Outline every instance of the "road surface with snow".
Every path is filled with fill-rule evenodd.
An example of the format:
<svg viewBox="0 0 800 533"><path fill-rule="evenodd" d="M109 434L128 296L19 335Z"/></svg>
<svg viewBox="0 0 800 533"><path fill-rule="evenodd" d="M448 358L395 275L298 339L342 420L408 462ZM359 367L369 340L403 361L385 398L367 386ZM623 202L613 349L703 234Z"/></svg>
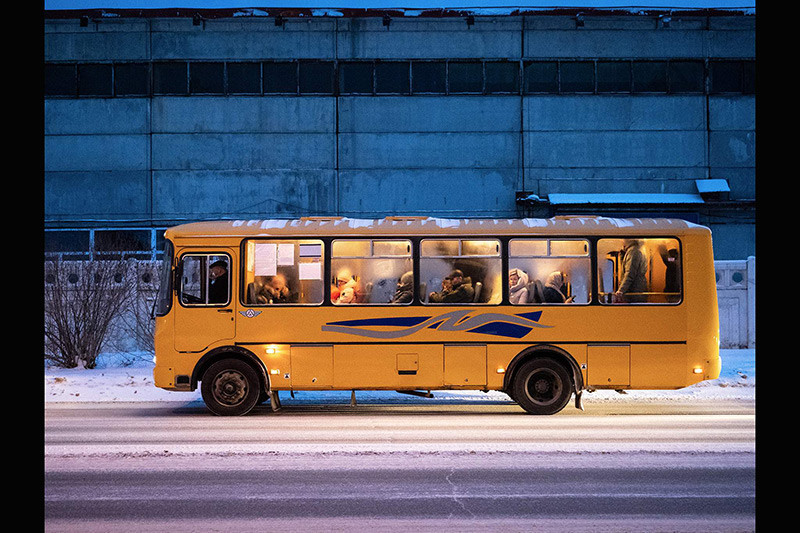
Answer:
<svg viewBox="0 0 800 533"><path fill-rule="evenodd" d="M298 393L293 400L286 393L281 412L261 405L246 417L215 417L206 410L197 393L171 393L153 388L147 364L128 367L105 366L94 370L45 370L45 531L115 532L175 530L188 531L351 531L369 529L385 531L576 531L755 531L755 359L753 350L723 352L723 374L720 379L678 391L632 391L624 395L606 391L586 395L585 412L570 406L551 418L530 416L501 393L449 392L427 399L391 393L358 393L358 406L349 406L349 393Z"/></svg>

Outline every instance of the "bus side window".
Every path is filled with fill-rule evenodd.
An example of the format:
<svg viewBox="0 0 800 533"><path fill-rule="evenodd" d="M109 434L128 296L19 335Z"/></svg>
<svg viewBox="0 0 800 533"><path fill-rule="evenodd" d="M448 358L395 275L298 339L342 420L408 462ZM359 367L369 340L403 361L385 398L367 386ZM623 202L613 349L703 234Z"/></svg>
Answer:
<svg viewBox="0 0 800 533"><path fill-rule="evenodd" d="M331 269L333 278L331 282L331 301L334 305L371 304L410 304L413 298L413 265L410 241L403 239L379 239L371 240L339 239L332 242Z"/></svg>
<svg viewBox="0 0 800 533"><path fill-rule="evenodd" d="M591 296L591 264L588 241L581 239L543 239L512 239L509 243L509 300L512 305L522 305L588 303Z"/></svg>
<svg viewBox="0 0 800 533"><path fill-rule="evenodd" d="M244 304L251 306L270 306L296 304L317 305L322 303L324 290L323 273L323 242L318 240L277 240L254 239L247 241L245 248L243 294Z"/></svg>
<svg viewBox="0 0 800 533"><path fill-rule="evenodd" d="M425 304L473 304L480 303L498 305L502 299L500 243L494 239L477 240L469 239L426 239L421 242L420 273L420 297Z"/></svg>
<svg viewBox="0 0 800 533"><path fill-rule="evenodd" d="M230 259L224 255L184 255L181 260L181 276L179 290L180 300L182 304L190 306L199 305L224 305L230 301Z"/></svg>
<svg viewBox="0 0 800 533"><path fill-rule="evenodd" d="M598 289L601 304L671 304L680 303L682 294L680 245L677 239L665 238L630 238L626 239L599 239L598 244L598 277L602 284Z"/></svg>

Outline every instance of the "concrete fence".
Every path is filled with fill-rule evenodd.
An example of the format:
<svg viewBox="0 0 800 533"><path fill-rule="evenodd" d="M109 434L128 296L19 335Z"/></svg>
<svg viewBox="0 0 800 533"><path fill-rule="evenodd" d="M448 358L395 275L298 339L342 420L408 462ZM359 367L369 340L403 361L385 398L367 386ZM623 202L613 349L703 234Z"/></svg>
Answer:
<svg viewBox="0 0 800 533"><path fill-rule="evenodd" d="M755 326L756 273L755 258L751 256L746 260L715 261L715 265L719 312L721 341L721 348L755 348L756 331Z"/></svg>

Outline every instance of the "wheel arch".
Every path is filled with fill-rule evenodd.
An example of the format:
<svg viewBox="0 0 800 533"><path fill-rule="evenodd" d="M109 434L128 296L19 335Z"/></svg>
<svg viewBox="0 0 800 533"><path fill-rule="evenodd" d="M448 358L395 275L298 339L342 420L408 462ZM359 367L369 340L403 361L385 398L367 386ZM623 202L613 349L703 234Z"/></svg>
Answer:
<svg viewBox="0 0 800 533"><path fill-rule="evenodd" d="M574 392L578 394L584 389L583 376L579 365L571 354L562 348L548 344L541 344L525 348L512 359L506 370L503 385L503 390L508 393L511 390L515 375L522 364L531 359L538 357L551 359L564 365L570 370Z"/></svg>
<svg viewBox="0 0 800 533"><path fill-rule="evenodd" d="M270 383L266 368L262 361L251 351L240 346L222 346L213 349L206 353L198 362L195 366L191 378L191 384L192 390L195 390L204 372L209 366L217 361L228 358L237 359L244 361L254 368L260 380L260 383L264 391L268 391Z"/></svg>

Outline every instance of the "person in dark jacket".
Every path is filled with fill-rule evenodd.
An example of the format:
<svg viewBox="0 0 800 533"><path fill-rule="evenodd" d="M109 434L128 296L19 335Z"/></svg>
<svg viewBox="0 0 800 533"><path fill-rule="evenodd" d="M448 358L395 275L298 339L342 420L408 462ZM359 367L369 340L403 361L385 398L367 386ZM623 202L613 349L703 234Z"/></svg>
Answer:
<svg viewBox="0 0 800 533"><path fill-rule="evenodd" d="M218 260L211 265L209 269L209 303L216 304L223 304L227 302L228 298L228 281L227 262L222 260Z"/></svg>
<svg viewBox="0 0 800 533"><path fill-rule="evenodd" d="M547 303L570 303L574 300L574 296L566 297L567 290L566 287L567 280L563 272L559 271L553 271L546 279L543 291L544 301Z"/></svg>
<svg viewBox="0 0 800 533"><path fill-rule="evenodd" d="M438 303L468 303L472 302L474 295L474 290L470 278L464 278L463 272L459 270L454 270L448 277L451 283L451 290L444 290L440 293L431 293L429 297L431 302Z"/></svg>
<svg viewBox="0 0 800 533"><path fill-rule="evenodd" d="M409 271L403 274L398 281L396 291L390 303L394 304L411 302L413 298L413 273Z"/></svg>
<svg viewBox="0 0 800 533"><path fill-rule="evenodd" d="M641 243L633 239L626 239L623 244L623 252L621 262L622 278L618 289L614 295L614 301L618 302L639 303L646 302L649 297L645 294L638 294L648 292L648 283L646 278L647 266L647 260L641 248Z"/></svg>

